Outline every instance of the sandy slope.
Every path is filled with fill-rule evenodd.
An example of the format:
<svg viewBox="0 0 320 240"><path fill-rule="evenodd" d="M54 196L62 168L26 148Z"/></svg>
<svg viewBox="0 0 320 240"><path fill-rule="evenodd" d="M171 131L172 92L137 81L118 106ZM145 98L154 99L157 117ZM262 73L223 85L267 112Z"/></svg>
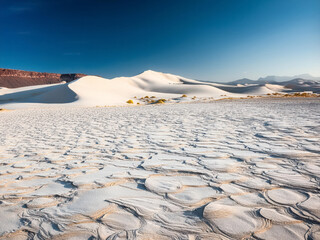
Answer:
<svg viewBox="0 0 320 240"><path fill-rule="evenodd" d="M216 99L228 96L233 97L238 97L250 95L260 95L274 92L265 86L245 86L239 87L227 85L207 83L181 77L175 75L156 72L150 70L133 77L124 77L109 79L93 76L87 76L69 83L37 86L12 89L0 88L0 106L4 108L22 108L46 104L46 106L60 104L68 105L87 106L107 105L108 106L120 106L127 105L127 100L132 99L135 103L139 102L139 98L146 96L155 96L159 98L171 99L174 102L184 101L188 100L180 97L185 94L191 97L195 96L198 98L210 97Z"/></svg>
<svg viewBox="0 0 320 240"><path fill-rule="evenodd" d="M48 108L1 112L0 124L0 236L4 239L240 239L244 238L273 239L319 239L320 229L320 198L319 189L320 167L320 104L318 99L252 99L254 100L218 101L211 103L164 105L153 105L131 108ZM82 81L69 85L74 91ZM136 88L136 81L132 80L132 88Z"/></svg>

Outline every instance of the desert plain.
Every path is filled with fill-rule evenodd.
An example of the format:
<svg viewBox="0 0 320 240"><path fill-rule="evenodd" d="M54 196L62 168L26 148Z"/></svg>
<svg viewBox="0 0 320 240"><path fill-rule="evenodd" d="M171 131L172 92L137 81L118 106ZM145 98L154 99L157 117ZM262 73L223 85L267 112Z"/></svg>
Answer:
<svg viewBox="0 0 320 240"><path fill-rule="evenodd" d="M1 239L320 239L320 117L319 98L257 98L251 99L222 100L203 103L159 104L144 106L110 107L71 107L29 108L0 112L0 231Z"/></svg>

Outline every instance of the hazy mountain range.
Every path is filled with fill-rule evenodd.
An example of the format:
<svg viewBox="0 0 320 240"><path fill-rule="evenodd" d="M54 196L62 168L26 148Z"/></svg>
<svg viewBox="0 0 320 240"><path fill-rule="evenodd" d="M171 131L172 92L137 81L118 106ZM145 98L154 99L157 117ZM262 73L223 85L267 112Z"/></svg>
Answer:
<svg viewBox="0 0 320 240"><path fill-rule="evenodd" d="M297 81L299 79L307 80L312 81L316 81L316 82L320 81L320 77L315 77L309 74L299 74L301 75L289 76L278 76L272 75L264 77L260 77L259 79L255 80L250 79L246 78L241 79L229 82L227 83L230 84L234 85L241 84L263 84L270 83L279 84L279 81L283 86L283 83L292 81L293 80Z"/></svg>

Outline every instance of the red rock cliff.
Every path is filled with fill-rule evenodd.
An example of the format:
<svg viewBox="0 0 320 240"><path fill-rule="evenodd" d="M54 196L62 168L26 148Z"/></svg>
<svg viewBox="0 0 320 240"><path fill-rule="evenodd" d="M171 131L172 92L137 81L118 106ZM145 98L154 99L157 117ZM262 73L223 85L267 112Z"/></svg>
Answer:
<svg viewBox="0 0 320 240"><path fill-rule="evenodd" d="M47 84L59 83L63 81L69 82L87 75L83 74L65 74L47 73L43 73L30 71L26 71L0 68L0 87L14 88L27 86Z"/></svg>

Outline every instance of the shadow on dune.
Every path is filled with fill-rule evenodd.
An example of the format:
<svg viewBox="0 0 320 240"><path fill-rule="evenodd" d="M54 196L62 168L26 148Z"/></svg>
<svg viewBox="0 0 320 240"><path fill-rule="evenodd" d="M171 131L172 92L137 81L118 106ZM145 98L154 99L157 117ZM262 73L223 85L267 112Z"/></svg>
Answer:
<svg viewBox="0 0 320 240"><path fill-rule="evenodd" d="M55 86L50 86L41 88L28 90L5 94L0 97L0 104L13 103L45 103L49 104L64 103L70 103L75 101L78 99L78 95L73 91L69 87L68 84L66 84Z"/></svg>
<svg viewBox="0 0 320 240"><path fill-rule="evenodd" d="M243 86L245 87L234 86L228 87L230 86L215 86L218 88L222 90L226 91L230 93L254 93L261 88L265 86L263 85L256 85L254 86Z"/></svg>
<svg viewBox="0 0 320 240"><path fill-rule="evenodd" d="M153 82L152 81L148 79L144 78L140 78L141 81L142 79L142 83L136 82L135 81L136 86L146 91L169 94L184 94L195 93L199 92L199 93L204 90L204 87L212 87L205 90L209 91L213 90L218 88L217 87L209 83L198 83L182 79L178 79L181 81L179 82L171 82L169 86L158 83L154 84L149 84Z"/></svg>
<svg viewBox="0 0 320 240"><path fill-rule="evenodd" d="M194 85L204 85L211 86L224 91L231 93L235 93L239 94L244 93L248 94L250 93L254 93L258 90L266 86L263 84L256 85L250 86L244 86L238 87L240 86L235 86L229 85L231 86L226 85L211 83L205 82L201 83L189 81L181 79L181 80L183 84Z"/></svg>
<svg viewBox="0 0 320 240"><path fill-rule="evenodd" d="M284 86L290 90L285 90L285 92L297 92L312 91L314 93L320 93L320 84L317 86L302 86L290 84L287 84L289 85Z"/></svg>

